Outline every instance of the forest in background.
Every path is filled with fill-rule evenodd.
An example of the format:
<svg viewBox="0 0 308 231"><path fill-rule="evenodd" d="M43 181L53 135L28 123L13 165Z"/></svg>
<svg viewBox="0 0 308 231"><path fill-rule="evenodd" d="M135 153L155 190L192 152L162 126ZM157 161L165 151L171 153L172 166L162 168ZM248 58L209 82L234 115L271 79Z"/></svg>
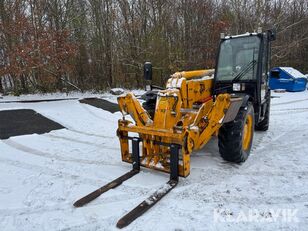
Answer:
<svg viewBox="0 0 308 231"><path fill-rule="evenodd" d="M214 67L217 49L221 33L230 34L237 34L256 31L259 26L264 30L276 28L277 32L277 39L272 46L272 66L291 66L298 69L304 73L308 73L308 0L303 0L0 0L0 92L4 93L11 92L15 94L23 93L60 91L74 85L83 90L103 90L110 87L134 88L143 86L143 63L150 60L154 67L154 84L162 85L171 73L180 70L188 70Z"/></svg>

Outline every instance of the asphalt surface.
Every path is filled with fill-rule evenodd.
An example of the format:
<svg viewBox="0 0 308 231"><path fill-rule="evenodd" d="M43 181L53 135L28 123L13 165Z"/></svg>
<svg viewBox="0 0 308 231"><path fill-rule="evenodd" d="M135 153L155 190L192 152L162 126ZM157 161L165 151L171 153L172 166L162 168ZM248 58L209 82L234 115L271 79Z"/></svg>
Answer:
<svg viewBox="0 0 308 231"><path fill-rule="evenodd" d="M119 111L119 107L118 104L113 103L103 99L95 98L86 98L78 101L81 103L83 103L102 109L108 111L112 113Z"/></svg>
<svg viewBox="0 0 308 231"><path fill-rule="evenodd" d="M45 117L38 113L33 110L25 109L21 109L17 110L8 110L0 111L0 139L7 139L13 136L16 136L30 134L41 134L49 132L53 130L56 130L64 128L63 126Z"/></svg>

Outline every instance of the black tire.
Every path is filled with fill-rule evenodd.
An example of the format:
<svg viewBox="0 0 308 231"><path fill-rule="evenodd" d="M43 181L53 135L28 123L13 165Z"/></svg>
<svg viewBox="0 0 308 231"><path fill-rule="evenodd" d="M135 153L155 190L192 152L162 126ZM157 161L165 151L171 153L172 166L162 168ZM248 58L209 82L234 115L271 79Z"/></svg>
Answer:
<svg viewBox="0 0 308 231"><path fill-rule="evenodd" d="M255 129L259 131L267 131L269 129L270 113L270 98L271 100L270 95L267 101L266 111L265 112L264 119L256 125Z"/></svg>
<svg viewBox="0 0 308 231"><path fill-rule="evenodd" d="M223 159L230 162L239 163L246 161L250 153L252 145L254 130L254 111L253 106L249 101L246 107L241 107L236 117L233 121L223 124L219 131L218 137L218 141L219 151ZM249 141L248 146L246 144L246 149L244 148L243 139L245 124L250 124L251 128L250 137ZM249 122L247 121L249 116Z"/></svg>

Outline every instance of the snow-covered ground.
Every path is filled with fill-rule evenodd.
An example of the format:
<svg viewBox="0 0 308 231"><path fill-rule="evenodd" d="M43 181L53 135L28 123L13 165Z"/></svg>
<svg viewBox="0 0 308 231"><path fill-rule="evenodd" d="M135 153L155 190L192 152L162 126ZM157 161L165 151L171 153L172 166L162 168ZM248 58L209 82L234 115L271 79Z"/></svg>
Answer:
<svg viewBox="0 0 308 231"><path fill-rule="evenodd" d="M30 108L68 128L41 135L30 135L14 137L7 140L0 140L0 230L116 230L115 225L119 219L167 181L169 176L163 173L146 169L117 188L109 191L85 207L76 209L72 205L74 201L131 169L129 164L121 162L119 144L116 135L117 120L121 117L120 113L113 114L73 100L67 101L32 103L12 103L0 104L0 110ZM299 93L274 93L271 110L271 122L269 131L255 133L253 150L248 160L243 165L235 165L224 162L219 156L216 137L212 139L206 147L191 157L191 174L186 178L181 178L177 187L150 210L125 229L128 230L304 230L308 230L308 91ZM290 222L282 218L282 213L275 217L279 211L286 211L287 208L294 215ZM249 220L248 214L253 210L256 220ZM107 95L112 102L116 99L112 96ZM12 96L9 100L16 100Z"/></svg>
<svg viewBox="0 0 308 231"><path fill-rule="evenodd" d="M19 101L40 100L44 100L61 99L65 98L68 99L72 99L77 98L75 99L89 98L94 97L103 98L115 103L117 102L116 97L107 91L102 93L94 93L89 91L85 92L82 93L77 91L68 93L60 93L62 92L43 94L31 94L16 96L9 95L5 96L0 96L0 103L3 102ZM140 89L135 89L137 90L132 90L133 93L138 96L142 95L145 91ZM131 90L119 88L114 88L116 91L116 89L120 89L124 91L124 92L128 92Z"/></svg>

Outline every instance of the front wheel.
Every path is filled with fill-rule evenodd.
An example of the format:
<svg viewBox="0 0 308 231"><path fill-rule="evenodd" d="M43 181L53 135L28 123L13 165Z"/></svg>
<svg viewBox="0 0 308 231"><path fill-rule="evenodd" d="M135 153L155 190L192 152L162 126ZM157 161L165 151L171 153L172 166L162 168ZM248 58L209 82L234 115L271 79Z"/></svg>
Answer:
<svg viewBox="0 0 308 231"><path fill-rule="evenodd" d="M219 151L221 156L224 160L236 163L240 163L246 161L249 155L251 150L254 132L254 109L252 104L249 101L245 107L241 107L236 117L233 121L223 124L219 131L218 140Z"/></svg>

